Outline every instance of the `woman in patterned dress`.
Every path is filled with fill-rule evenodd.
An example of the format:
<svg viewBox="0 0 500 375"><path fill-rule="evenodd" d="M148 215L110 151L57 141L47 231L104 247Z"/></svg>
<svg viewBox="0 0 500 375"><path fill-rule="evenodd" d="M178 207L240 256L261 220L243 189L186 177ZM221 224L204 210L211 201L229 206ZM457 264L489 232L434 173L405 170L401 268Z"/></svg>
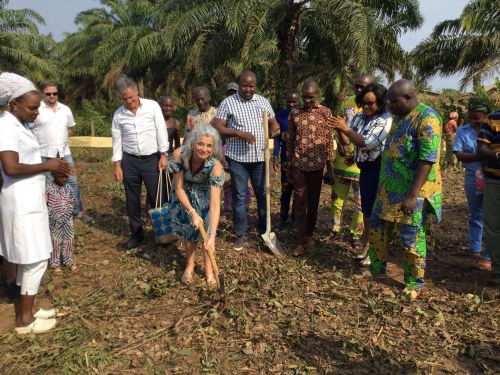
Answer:
<svg viewBox="0 0 500 375"><path fill-rule="evenodd" d="M185 269L182 278L182 282L187 285L192 283L195 261L195 253L198 242L203 242L198 226L203 224L209 239L203 243L205 274L207 285L212 288L216 283L207 250L215 248L215 239L220 213L220 200L221 190L225 180L225 176L220 160L222 159L221 140L217 131L207 123L196 127L187 143L174 151L169 167L170 171L174 173L174 179L173 184L175 192L172 196L171 201L172 229L177 236L184 239L185 255L187 260Z"/></svg>

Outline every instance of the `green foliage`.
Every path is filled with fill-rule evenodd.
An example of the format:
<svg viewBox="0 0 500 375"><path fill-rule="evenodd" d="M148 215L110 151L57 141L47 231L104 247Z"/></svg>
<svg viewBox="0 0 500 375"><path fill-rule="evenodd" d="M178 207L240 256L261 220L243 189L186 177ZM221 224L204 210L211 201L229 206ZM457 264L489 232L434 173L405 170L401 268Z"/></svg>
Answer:
<svg viewBox="0 0 500 375"><path fill-rule="evenodd" d="M40 35L36 24L44 24L45 22L42 16L38 13L30 9L7 9L8 1L2 0L0 3L0 71L11 71L28 77L36 81L40 79L43 75L55 73L54 66L49 63L46 58L48 52L54 44L53 40L50 36L44 37Z"/></svg>
<svg viewBox="0 0 500 375"><path fill-rule="evenodd" d="M500 0L472 0L464 9L460 18L442 22L435 27L431 36L418 45L411 54L422 76L429 77L438 74L447 76L457 73L463 73L461 88L472 82L475 90L479 85L483 77L499 72L500 54L500 32L499 28L500 10Z"/></svg>
<svg viewBox="0 0 500 375"><path fill-rule="evenodd" d="M492 112L499 109L500 107L500 102L496 102L492 95L481 86L476 89L474 93L473 97L476 97L481 98L487 101Z"/></svg>
<svg viewBox="0 0 500 375"><path fill-rule="evenodd" d="M96 110L95 109L91 102L87 100L83 100L81 109L77 111L76 118L76 125L75 135L80 136L88 136L92 135L97 136L107 137L111 136L111 121L108 121L105 116Z"/></svg>

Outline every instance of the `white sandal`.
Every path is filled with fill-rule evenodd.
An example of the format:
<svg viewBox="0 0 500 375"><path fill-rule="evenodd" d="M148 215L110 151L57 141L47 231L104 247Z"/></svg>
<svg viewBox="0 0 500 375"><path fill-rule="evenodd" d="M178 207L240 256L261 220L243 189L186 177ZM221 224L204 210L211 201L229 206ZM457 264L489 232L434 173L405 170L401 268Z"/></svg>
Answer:
<svg viewBox="0 0 500 375"><path fill-rule="evenodd" d="M48 309L40 308L33 316L36 318L42 319L46 319L55 318L57 315L57 310L54 308Z"/></svg>
<svg viewBox="0 0 500 375"><path fill-rule="evenodd" d="M55 327L57 323L56 319L44 319L36 318L32 323L24 327L17 327L13 329L17 334L22 335L33 333L43 333L51 330Z"/></svg>

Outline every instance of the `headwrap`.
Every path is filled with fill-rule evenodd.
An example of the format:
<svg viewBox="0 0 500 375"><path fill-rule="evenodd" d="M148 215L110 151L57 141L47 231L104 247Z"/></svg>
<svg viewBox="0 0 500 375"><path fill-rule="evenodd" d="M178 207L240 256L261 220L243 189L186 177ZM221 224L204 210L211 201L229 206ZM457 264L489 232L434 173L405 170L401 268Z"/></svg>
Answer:
<svg viewBox="0 0 500 375"><path fill-rule="evenodd" d="M29 92L33 91L37 91L35 85L29 80L19 75L13 73L5 72L0 74L0 106L4 107L11 103L15 99Z"/></svg>
<svg viewBox="0 0 500 375"><path fill-rule="evenodd" d="M449 116L451 120L452 119L458 119L459 115L457 112L451 112Z"/></svg>
<svg viewBox="0 0 500 375"><path fill-rule="evenodd" d="M491 110L490 105L490 104L487 100L483 98L475 97L476 98L471 98L468 103L468 111L471 112L481 112L487 114L489 114Z"/></svg>

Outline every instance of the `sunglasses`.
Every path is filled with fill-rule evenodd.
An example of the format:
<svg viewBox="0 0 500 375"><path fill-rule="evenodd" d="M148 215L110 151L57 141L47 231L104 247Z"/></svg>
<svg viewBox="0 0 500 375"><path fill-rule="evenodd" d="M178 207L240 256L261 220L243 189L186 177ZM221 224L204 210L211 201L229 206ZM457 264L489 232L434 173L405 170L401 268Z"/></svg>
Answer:
<svg viewBox="0 0 500 375"><path fill-rule="evenodd" d="M53 96L58 96L58 92L52 92L50 93L45 93L44 92L45 96L50 96L48 97Z"/></svg>

